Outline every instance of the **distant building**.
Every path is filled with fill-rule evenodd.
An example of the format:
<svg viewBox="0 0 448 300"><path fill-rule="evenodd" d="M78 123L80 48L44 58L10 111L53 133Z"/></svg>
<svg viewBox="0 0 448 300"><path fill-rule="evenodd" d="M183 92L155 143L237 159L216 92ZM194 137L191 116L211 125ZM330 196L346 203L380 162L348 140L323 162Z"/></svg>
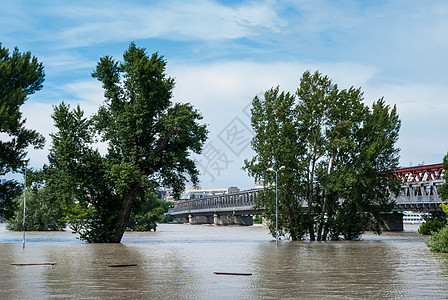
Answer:
<svg viewBox="0 0 448 300"><path fill-rule="evenodd" d="M264 188L264 181L256 181L254 187L256 189L260 189Z"/></svg>
<svg viewBox="0 0 448 300"><path fill-rule="evenodd" d="M170 194L170 191L166 190L159 189L157 193L159 198L163 201L168 201L167 198Z"/></svg>

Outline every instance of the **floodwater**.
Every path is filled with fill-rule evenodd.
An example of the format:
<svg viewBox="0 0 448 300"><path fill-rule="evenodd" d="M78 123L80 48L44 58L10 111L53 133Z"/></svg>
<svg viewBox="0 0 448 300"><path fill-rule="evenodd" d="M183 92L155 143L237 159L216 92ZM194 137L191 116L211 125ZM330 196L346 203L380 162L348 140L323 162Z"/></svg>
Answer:
<svg viewBox="0 0 448 300"><path fill-rule="evenodd" d="M75 235L68 232L36 233L28 232L26 248L22 250L22 234L18 232L8 232L0 223L0 299L329 299L448 299L448 254L435 254L430 252L424 243L424 239L415 232L387 233L380 236L365 234L362 241L318 242L298 242L280 241L277 249L274 240L263 227L220 227L208 225L159 225L157 232L137 233L126 233L121 244L88 244L80 242ZM252 275L218 275L213 272L248 273ZM13 265L18 264L38 264L51 263L53 265ZM111 265L129 265L112 268Z"/></svg>

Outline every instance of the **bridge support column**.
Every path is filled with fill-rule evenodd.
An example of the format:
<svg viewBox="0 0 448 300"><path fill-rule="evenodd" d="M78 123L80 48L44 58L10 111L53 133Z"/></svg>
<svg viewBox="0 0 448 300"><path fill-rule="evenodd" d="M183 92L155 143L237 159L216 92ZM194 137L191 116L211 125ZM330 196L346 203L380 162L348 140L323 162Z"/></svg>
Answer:
<svg viewBox="0 0 448 300"><path fill-rule="evenodd" d="M214 219L214 225L219 225L219 215L215 213L213 217Z"/></svg>
<svg viewBox="0 0 448 300"><path fill-rule="evenodd" d="M184 216L182 217L173 217L173 222L179 224L189 223L189 218Z"/></svg>
<svg viewBox="0 0 448 300"><path fill-rule="evenodd" d="M197 224L213 224L213 221L212 216L202 215L189 215L189 223L194 225Z"/></svg>
<svg viewBox="0 0 448 300"><path fill-rule="evenodd" d="M214 225L236 225L249 226L253 225L253 217L250 215L222 215L214 214L213 219L214 217Z"/></svg>
<svg viewBox="0 0 448 300"><path fill-rule="evenodd" d="M404 230L403 221L403 213L394 212L393 213L386 215L384 221L385 223L382 229L382 230L387 231L402 231Z"/></svg>

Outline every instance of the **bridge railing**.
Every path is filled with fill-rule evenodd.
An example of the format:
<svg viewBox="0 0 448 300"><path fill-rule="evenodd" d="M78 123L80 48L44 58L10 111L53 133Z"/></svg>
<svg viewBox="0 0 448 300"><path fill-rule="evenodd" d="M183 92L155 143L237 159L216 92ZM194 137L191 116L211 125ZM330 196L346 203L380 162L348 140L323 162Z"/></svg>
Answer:
<svg viewBox="0 0 448 300"><path fill-rule="evenodd" d="M254 200L258 193L259 189L254 189L240 192L221 195L210 196L202 198L180 201L176 201L173 209L170 209L170 213L180 213L209 210L209 211L229 208L230 211L232 208L253 207L255 203ZM437 207L442 201L439 195L439 188L444 182L444 180L430 180L426 181L418 181L403 183L399 196L391 196L392 200L395 200L397 205L396 209L415 206L426 207ZM305 201L304 208L308 207L307 206Z"/></svg>
<svg viewBox="0 0 448 300"><path fill-rule="evenodd" d="M240 192L221 195L217 195L194 199L188 200L176 201L173 209L169 211L172 213L190 211L194 211L208 209L230 208L243 207L251 207L255 205L254 199L258 193L258 189L257 189Z"/></svg>

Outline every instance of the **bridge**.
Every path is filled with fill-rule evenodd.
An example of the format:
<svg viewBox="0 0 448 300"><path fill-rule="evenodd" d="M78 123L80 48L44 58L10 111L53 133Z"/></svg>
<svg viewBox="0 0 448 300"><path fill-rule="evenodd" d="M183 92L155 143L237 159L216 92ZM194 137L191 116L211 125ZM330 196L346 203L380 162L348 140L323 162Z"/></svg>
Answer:
<svg viewBox="0 0 448 300"><path fill-rule="evenodd" d="M433 164L431 165L419 166L415 167L403 168L393 171L396 177L402 180L401 190L399 195L396 197L391 196L396 204L394 211L401 211L408 210L426 212L441 211L440 204L443 202L439 195L439 187L445 182L443 164Z"/></svg>
<svg viewBox="0 0 448 300"><path fill-rule="evenodd" d="M174 204L174 208L169 211L169 214L174 217L175 222L195 224L236 225L253 225L253 215L258 214L254 209L256 195L257 196L259 189L252 189L244 191L212 196L189 200L177 201Z"/></svg>
<svg viewBox="0 0 448 300"><path fill-rule="evenodd" d="M176 201L173 208L169 212L173 217L175 222L195 224L236 225L253 225L253 215L259 214L254 209L254 201L260 189L252 189L244 191L195 199ZM408 210L424 212L428 212L441 211L440 204L443 202L439 195L439 188L444 182L443 176L445 171L442 164L433 164L431 165L403 168L394 171L394 175L402 181L401 190L398 196L390 195L396 204L392 212L400 212ZM390 221L397 224L402 227L402 214L393 214L396 216Z"/></svg>

